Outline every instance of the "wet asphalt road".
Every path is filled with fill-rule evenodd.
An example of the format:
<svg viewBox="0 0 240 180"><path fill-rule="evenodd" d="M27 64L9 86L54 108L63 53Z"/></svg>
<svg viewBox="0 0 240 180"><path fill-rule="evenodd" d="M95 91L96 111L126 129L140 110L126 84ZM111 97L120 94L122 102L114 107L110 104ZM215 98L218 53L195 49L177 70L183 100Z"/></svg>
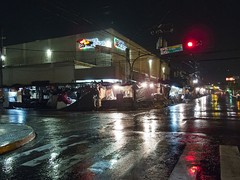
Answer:
<svg viewBox="0 0 240 180"><path fill-rule="evenodd" d="M22 147L12 152L5 154L0 157L0 164L1 172L0 179L123 179L174 179L173 174L180 158L188 164L188 175L189 179L220 179L219 145L223 145L240 146L240 103L233 99L225 96L210 95L210 96L203 97L188 103L184 103L162 109L158 109L131 111L69 112L60 112L21 110L6 110L1 115L1 123L23 123L32 127L35 131L37 136L33 141Z"/></svg>

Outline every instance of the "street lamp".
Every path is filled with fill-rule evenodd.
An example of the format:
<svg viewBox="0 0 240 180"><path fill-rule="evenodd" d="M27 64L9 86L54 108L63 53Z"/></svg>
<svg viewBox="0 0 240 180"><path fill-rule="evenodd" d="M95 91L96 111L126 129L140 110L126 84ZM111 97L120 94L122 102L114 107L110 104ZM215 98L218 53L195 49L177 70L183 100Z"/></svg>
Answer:
<svg viewBox="0 0 240 180"><path fill-rule="evenodd" d="M154 55L152 53L148 53L140 55L140 50L139 53L138 57L137 57L134 59L130 59L130 49L128 48L126 48L125 52L126 50L126 55L125 57L127 62L128 62L130 69L130 75L129 73L130 77L130 80L133 80L133 72L134 68L133 70L135 62L140 58L146 56L150 56Z"/></svg>
<svg viewBox="0 0 240 180"><path fill-rule="evenodd" d="M6 56L2 55L1 54L1 59L0 57L1 61L5 61L6 60Z"/></svg>
<svg viewBox="0 0 240 180"><path fill-rule="evenodd" d="M3 29L1 29L1 37L0 52L0 56L1 54L0 59L0 77L1 75L0 80L0 87L4 86L3 85L3 73L2 70L3 72L2 68L3 62L5 59L5 57L3 51L3 40L7 38L3 36Z"/></svg>
<svg viewBox="0 0 240 180"><path fill-rule="evenodd" d="M165 69L167 68L163 67L162 68L162 77L161 75L163 81L164 79L165 81Z"/></svg>
<svg viewBox="0 0 240 180"><path fill-rule="evenodd" d="M50 58L52 54L52 50L51 49L47 49L46 53L48 58Z"/></svg>
<svg viewBox="0 0 240 180"><path fill-rule="evenodd" d="M47 49L46 52L47 61L50 61L51 63L52 51L51 49Z"/></svg>
<svg viewBox="0 0 240 180"><path fill-rule="evenodd" d="M0 80L0 89L3 85L3 71L2 73L3 70L2 69L3 61L5 58L4 54L3 56L1 51L0 54L1 52L0 61L0 77L1 75Z"/></svg>
<svg viewBox="0 0 240 180"><path fill-rule="evenodd" d="M151 75L152 65L153 60L151 59L148 60L149 66L149 81L151 79Z"/></svg>
<svg viewBox="0 0 240 180"><path fill-rule="evenodd" d="M3 66L3 61L7 60L6 59L6 57L2 52L1 50L0 55L0 77L1 75L0 80L0 87L4 86L3 85L3 68L2 70Z"/></svg>
<svg viewBox="0 0 240 180"><path fill-rule="evenodd" d="M193 84L197 84L198 83L198 79L194 79L193 82Z"/></svg>

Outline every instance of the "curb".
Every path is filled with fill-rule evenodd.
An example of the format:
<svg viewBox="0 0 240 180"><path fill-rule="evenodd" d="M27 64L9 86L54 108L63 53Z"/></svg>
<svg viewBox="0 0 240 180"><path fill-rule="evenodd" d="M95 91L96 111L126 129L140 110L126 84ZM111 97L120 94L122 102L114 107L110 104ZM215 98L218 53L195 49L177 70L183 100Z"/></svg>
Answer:
<svg viewBox="0 0 240 180"><path fill-rule="evenodd" d="M20 147L33 140L36 136L35 132L32 132L29 134L24 138L20 140L15 141L0 147L0 155L6 153L10 151L12 151Z"/></svg>

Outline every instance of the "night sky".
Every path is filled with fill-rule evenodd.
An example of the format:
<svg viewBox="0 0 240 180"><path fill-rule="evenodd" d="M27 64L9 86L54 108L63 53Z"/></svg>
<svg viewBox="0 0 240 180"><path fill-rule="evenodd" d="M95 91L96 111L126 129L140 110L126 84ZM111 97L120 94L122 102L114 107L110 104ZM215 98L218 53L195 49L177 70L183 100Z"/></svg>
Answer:
<svg viewBox="0 0 240 180"><path fill-rule="evenodd" d="M184 43L190 38L199 39L203 42L199 52L189 52L175 53L162 58L170 59L171 63L185 61L192 58L200 62L200 72L205 82L225 82L225 77L231 75L240 76L240 50L239 46L240 34L240 16L238 2L237 0L200 0L196 1L190 0L167 0L129 1L91 0L85 1L79 0L2 0L1 7L0 25L3 30L3 35L7 38L2 42L6 45L26 42L68 35L107 28L113 28L122 34L154 53L161 54L156 49L155 45L159 36L164 37L167 41L169 46ZM151 32L161 24L173 26L173 32L167 32L163 34L152 35Z"/></svg>

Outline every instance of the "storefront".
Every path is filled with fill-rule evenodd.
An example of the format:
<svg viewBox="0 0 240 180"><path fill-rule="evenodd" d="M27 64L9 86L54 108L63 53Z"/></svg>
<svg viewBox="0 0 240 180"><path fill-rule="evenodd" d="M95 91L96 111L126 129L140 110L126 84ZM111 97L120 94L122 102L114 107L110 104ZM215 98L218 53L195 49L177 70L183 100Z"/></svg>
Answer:
<svg viewBox="0 0 240 180"><path fill-rule="evenodd" d="M5 98L8 97L5 103L6 107L12 104L16 105L33 106L37 107L46 103L51 99L48 89L48 85L34 85L34 82L47 82L52 85L70 84L70 89L75 92L75 89L84 89L84 86L90 85L94 91L85 96L85 101L89 101L86 109L108 107L115 105L124 104L131 107L134 101L145 101L152 100L153 95L160 92L152 92L151 87L148 91L140 90L136 90L130 82L142 82L147 79L149 81L169 77L169 67L165 64L161 62L159 58L139 45L112 29L108 29L99 31L43 40L8 46L6 48L6 59L4 63L3 74L3 85L6 87L12 87L16 84L20 85L19 89L8 88L5 93ZM31 91L30 95L27 99L30 103L26 103L24 91L24 87ZM74 102L74 109L81 109L83 104ZM51 107L56 107L56 97ZM103 81L104 83L100 85L97 81ZM99 92L95 92L96 88ZM74 99L78 102L77 98Z"/></svg>

